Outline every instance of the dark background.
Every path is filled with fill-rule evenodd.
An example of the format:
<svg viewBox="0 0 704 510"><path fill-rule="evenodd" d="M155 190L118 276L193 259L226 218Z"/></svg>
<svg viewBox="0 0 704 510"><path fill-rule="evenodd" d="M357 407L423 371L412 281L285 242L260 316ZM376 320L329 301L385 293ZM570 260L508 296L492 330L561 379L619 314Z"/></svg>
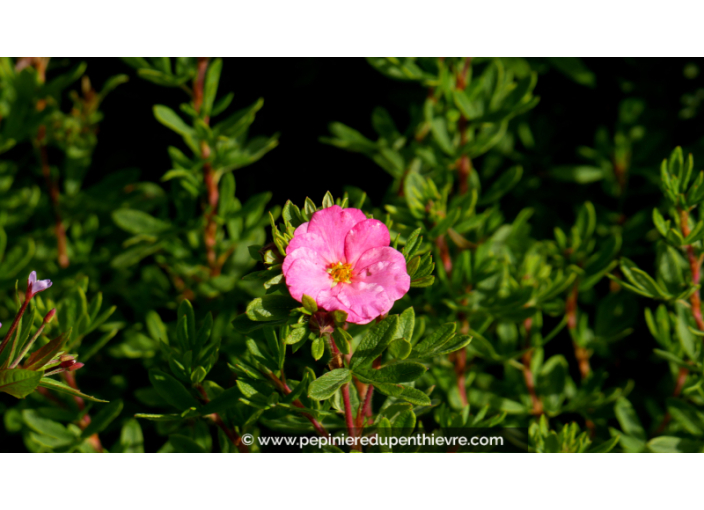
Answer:
<svg viewBox="0 0 704 510"><path fill-rule="evenodd" d="M219 93L235 92L235 97L228 111L243 108L263 96L265 103L250 131L254 136L281 133L279 146L254 165L236 172L237 194L242 197L268 190L274 193L272 203L283 204L288 198L299 204L308 196L319 200L328 189L336 196L341 194L343 185L355 185L364 188L376 206L392 180L368 158L319 143L319 137L328 135L328 124L337 120L376 140L370 121L374 106L384 106L403 131L409 122L408 104L423 102L427 90L413 82L394 81L380 74L361 58L227 59L224 63ZM551 164L573 164L578 162L575 151L578 145L593 146L594 133L599 126L613 127L617 119L619 103L626 97L640 97L646 101L649 115L671 144L668 153L674 145L692 146L704 136L704 126L698 118L683 120L678 118L682 96L704 86L702 75L690 80L683 75L683 67L692 60L672 59L584 59L585 64L596 74L596 88L583 86L538 60L540 74L535 92L542 99L530 116L542 119L545 127L533 133L537 141L549 142L549 160ZM126 72L131 80L110 93L102 108L106 118L101 122L98 145L88 181L98 181L108 172L129 167L140 168L143 179L156 181L171 167L166 150L167 145L180 145L180 137L157 122L152 113L153 104L166 104L177 110L180 103L188 101L184 91L155 85L138 78L131 67L114 58L89 58L87 72L97 90L109 76Z"/></svg>

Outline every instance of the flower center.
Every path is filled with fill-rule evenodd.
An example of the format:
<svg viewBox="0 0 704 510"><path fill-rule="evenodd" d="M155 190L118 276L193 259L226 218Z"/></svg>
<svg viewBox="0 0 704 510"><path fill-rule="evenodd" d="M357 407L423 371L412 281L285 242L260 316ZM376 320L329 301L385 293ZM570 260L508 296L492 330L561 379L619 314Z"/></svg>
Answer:
<svg viewBox="0 0 704 510"><path fill-rule="evenodd" d="M339 283L350 283L352 272L352 268L350 264L343 264L342 262L338 262L338 263L330 267L327 271L330 275L333 280L333 286Z"/></svg>

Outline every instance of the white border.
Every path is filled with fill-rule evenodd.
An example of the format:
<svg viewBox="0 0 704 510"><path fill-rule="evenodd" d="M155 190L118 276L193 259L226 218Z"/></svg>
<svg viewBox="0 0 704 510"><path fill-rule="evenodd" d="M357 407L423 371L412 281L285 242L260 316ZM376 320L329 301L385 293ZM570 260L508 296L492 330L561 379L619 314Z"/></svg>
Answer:
<svg viewBox="0 0 704 510"><path fill-rule="evenodd" d="M650 509L677 508L700 501L701 457L687 454L574 454L554 455L496 454L347 455L321 454L290 455L282 454L247 455L203 454L126 455L10 454L0 455L0 479L3 490L3 508L50 508L58 510L81 508L187 508L214 507L238 509L245 508L338 508L505 508Z"/></svg>
<svg viewBox="0 0 704 510"><path fill-rule="evenodd" d="M0 9L0 51L6 55L44 54L49 50L60 56L106 56L222 54L232 56L353 56L390 54L423 56L457 54L521 56L695 56L702 53L700 23L704 9L702 2L671 0L666 3L616 0L599 0L570 2L563 0L454 0L357 0L353 1L311 0L199 0L183 1L127 0L115 2L35 0L31 2L5 2Z"/></svg>

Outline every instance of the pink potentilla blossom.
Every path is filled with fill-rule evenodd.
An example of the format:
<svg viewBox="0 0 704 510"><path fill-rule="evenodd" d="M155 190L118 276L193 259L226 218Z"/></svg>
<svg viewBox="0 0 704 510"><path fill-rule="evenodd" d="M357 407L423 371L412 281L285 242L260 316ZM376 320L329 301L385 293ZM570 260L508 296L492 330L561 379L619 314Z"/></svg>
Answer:
<svg viewBox="0 0 704 510"><path fill-rule="evenodd" d="M390 235L387 227L379 220L367 219L362 211L352 208L343 209L336 205L313 213L310 221L302 224L295 230L294 236L287 248L283 268L286 283L293 298L301 302L304 294L313 298L319 307L329 312L340 310L347 312L349 323L367 324L377 317L389 312L395 302L408 292L410 285L410 277L407 272L405 258L400 252L390 247Z"/></svg>
<svg viewBox="0 0 704 510"><path fill-rule="evenodd" d="M32 271L29 276L28 280L27 293L27 299L29 299L38 293L47 289L52 286L51 280L41 280L37 281L36 271Z"/></svg>

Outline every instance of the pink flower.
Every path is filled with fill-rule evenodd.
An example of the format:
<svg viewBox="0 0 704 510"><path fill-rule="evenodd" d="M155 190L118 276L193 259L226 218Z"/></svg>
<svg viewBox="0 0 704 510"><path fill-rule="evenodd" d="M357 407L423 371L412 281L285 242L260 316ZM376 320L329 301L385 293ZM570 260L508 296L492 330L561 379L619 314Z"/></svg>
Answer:
<svg viewBox="0 0 704 510"><path fill-rule="evenodd" d="M45 290L52 286L51 280L43 280L37 281L36 271L32 271L29 276L28 280L27 293L27 299L31 299L35 295L40 292Z"/></svg>
<svg viewBox="0 0 704 510"><path fill-rule="evenodd" d="M352 208L343 209L336 205L314 213L310 221L299 226L288 246L283 268L286 283L293 298L301 302L304 294L312 297L320 308L329 311L341 310L347 312L349 323L366 324L381 315L389 312L395 302L408 292L410 285L410 277L407 273L404 255L390 246L390 235L388 229L381 221L366 218L362 211Z"/></svg>

